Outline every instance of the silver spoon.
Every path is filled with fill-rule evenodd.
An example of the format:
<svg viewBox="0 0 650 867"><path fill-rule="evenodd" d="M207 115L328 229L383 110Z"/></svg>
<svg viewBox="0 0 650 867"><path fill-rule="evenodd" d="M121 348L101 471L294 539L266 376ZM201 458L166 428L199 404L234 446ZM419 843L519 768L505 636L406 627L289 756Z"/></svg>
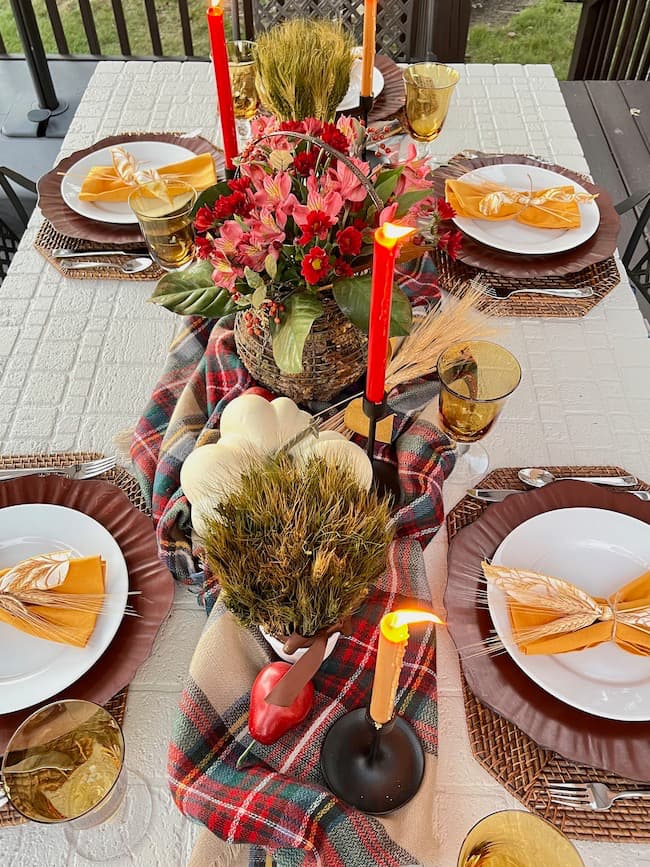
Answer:
<svg viewBox="0 0 650 867"><path fill-rule="evenodd" d="M573 476L566 476L556 477L550 471L539 468L524 468L518 471L518 477L523 483L532 487L542 487L555 481L560 480L573 480L589 482L597 484L626 488L631 487L637 484L637 479L633 476L628 475L622 476L595 476L591 477Z"/></svg>
<svg viewBox="0 0 650 867"><path fill-rule="evenodd" d="M146 257L136 257L122 264L103 262L87 261L66 265L66 270L84 270L108 268L116 269L126 274L138 273L150 268L153 264L153 259Z"/></svg>

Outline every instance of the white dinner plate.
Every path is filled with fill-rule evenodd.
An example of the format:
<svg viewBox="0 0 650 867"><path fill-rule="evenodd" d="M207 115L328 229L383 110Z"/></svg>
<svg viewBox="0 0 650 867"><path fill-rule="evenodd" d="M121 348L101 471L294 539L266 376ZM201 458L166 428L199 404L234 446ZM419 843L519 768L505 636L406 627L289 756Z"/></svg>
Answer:
<svg viewBox="0 0 650 867"><path fill-rule="evenodd" d="M594 508L565 508L540 514L520 524L503 541L492 558L495 564L527 569L567 580L594 596L607 597L628 582L650 569L650 527L642 521L620 513ZM631 654L610 641L585 650L549 655L526 655L519 650L514 640L504 592L488 584L489 610L497 633L514 662L538 685L572 707L605 718L627 721L650 721L650 658Z"/></svg>
<svg viewBox="0 0 650 867"><path fill-rule="evenodd" d="M360 95L361 73L362 61L359 59L355 59L352 65L349 88L345 96L337 107L336 111L341 112L348 111L358 107L360 102ZM373 95L375 99L383 91L384 85L384 78L381 72L377 68L373 68Z"/></svg>
<svg viewBox="0 0 650 867"><path fill-rule="evenodd" d="M8 568L31 556L58 550L71 550L76 557L100 555L106 563L105 589L108 596L86 647L80 648L31 636L5 623L0 623L0 714L17 711L48 699L79 679L101 656L113 638L123 618L128 592L128 571L123 555L117 543L103 526L85 514L66 507L46 504L24 504L0 509L0 569Z"/></svg>
<svg viewBox="0 0 650 867"><path fill-rule="evenodd" d="M61 194L64 201L73 211L92 220L100 222L123 224L137 224L137 219L126 202L91 201L80 201L79 194L83 181L93 166L112 166L111 147L106 147L85 156L68 169L61 183ZM122 144L135 158L139 168L156 168L189 159L197 155L187 148L167 142L140 140Z"/></svg>
<svg viewBox="0 0 650 867"><path fill-rule="evenodd" d="M600 220L600 213L595 201L578 205L581 216L581 225L574 229L550 229L527 226L513 219L496 221L455 217L454 222L465 234L486 245L505 252L534 255L549 255L573 249L588 240L597 230ZM497 164L478 168L462 176L459 180L470 182L489 180L515 190L545 189L550 187L572 185L577 192L585 193L589 192L571 179L552 171L537 166L518 164Z"/></svg>

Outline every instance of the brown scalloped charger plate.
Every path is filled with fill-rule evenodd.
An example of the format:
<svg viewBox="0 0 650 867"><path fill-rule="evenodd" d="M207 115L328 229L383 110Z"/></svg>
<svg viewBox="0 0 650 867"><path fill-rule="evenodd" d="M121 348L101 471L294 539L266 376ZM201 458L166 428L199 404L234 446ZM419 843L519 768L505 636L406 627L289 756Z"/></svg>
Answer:
<svg viewBox="0 0 650 867"><path fill-rule="evenodd" d="M460 654L463 673L472 692L487 706L516 725L542 748L554 751L575 762L610 771L635 780L650 781L650 750L648 746L648 722L620 722L591 715L565 704L534 683L505 652L497 655L481 654L475 651L494 630L488 610L476 603L482 560L493 556L501 541L517 526L535 515L561 508L580 507L602 508L623 513L650 524L650 504L629 495L588 483L561 481L540 489L511 496L502 502L491 505L475 522L459 531L450 544L448 559L448 577L445 595L449 632Z"/></svg>
<svg viewBox="0 0 650 867"><path fill-rule="evenodd" d="M138 133L131 133L103 138L88 148L78 151L63 159L49 172L41 177L37 183L38 193L38 204L45 218L61 233L69 237L78 238L104 244L127 244L142 243L143 239L139 226L100 222L89 219L73 211L63 200L61 193L61 185L64 174L82 158L102 148L140 140L157 141L179 145L196 154L210 153L214 156L217 173L223 173L224 162L222 153L213 144L203 137L185 137L178 134Z"/></svg>
<svg viewBox="0 0 650 867"><path fill-rule="evenodd" d="M405 92L403 80L403 72L392 59L384 55L377 55L375 59L375 66L382 74L384 78L384 88L374 101L368 117L369 123L375 123L393 117L403 108L405 101Z"/></svg>
<svg viewBox="0 0 650 867"><path fill-rule="evenodd" d="M511 254L487 246L464 234L458 259L474 267L506 276L518 278L532 278L546 276L560 276L574 273L606 259L614 253L617 243L620 221L610 196L604 189L589 182L583 176L564 167L520 154L477 154L472 157L459 154L432 173L434 194L439 197L444 197L445 179L458 178L470 171L485 166L507 163L538 166L558 173L578 183L591 193L597 193L596 203L600 214L600 223L594 235L578 247L552 256Z"/></svg>
<svg viewBox="0 0 650 867"><path fill-rule="evenodd" d="M130 591L139 591L128 600L139 616L125 616L113 640L103 655L80 679L60 693L49 698L47 703L65 698L83 699L103 704L129 683L142 663L150 656L155 637L170 611L174 595L174 582L170 572L161 563L152 522L146 515L133 506L127 497L119 488L106 481L75 481L57 476L31 476L0 483L0 508L26 503L48 503L75 509L93 518L106 528L120 547L128 568ZM36 707L0 716L0 755L18 726Z"/></svg>

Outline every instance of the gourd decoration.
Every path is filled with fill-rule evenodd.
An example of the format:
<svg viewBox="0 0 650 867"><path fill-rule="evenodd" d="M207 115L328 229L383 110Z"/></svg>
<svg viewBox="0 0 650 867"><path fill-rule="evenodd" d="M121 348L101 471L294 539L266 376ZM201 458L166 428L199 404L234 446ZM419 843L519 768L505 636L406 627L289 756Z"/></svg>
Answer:
<svg viewBox="0 0 650 867"><path fill-rule="evenodd" d="M368 491L372 483L372 466L363 449L348 440L340 433L333 431L317 432L311 414L298 408L290 398L278 397L271 401L257 394L243 394L231 401L223 411L220 424L220 436L219 441L196 448L184 461L180 476L181 486L192 506L192 522L195 532L203 538L206 532L206 519L214 519L216 507L239 488L243 475L261 458L276 454L288 446L288 453L297 466L306 466L313 456L323 457L327 463L347 469L363 490Z"/></svg>

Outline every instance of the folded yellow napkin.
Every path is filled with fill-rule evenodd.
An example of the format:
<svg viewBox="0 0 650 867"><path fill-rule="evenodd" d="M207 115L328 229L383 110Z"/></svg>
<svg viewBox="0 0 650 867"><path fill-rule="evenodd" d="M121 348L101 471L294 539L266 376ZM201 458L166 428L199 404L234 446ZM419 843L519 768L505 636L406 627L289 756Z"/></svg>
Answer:
<svg viewBox="0 0 650 867"><path fill-rule="evenodd" d="M533 572L484 563L483 568L486 579L506 593L514 638L520 650L527 654L553 654L581 650L612 640L624 650L637 655L650 655L650 571L639 576L606 599L593 597L567 581Z"/></svg>
<svg viewBox="0 0 650 867"><path fill-rule="evenodd" d="M491 182L470 183L460 180L447 179L445 183L445 197L458 216L476 219L495 220L503 220L514 219L524 224L539 228L567 229L580 227L581 217L578 205L593 200L597 196L578 192L570 185L539 190L517 191L503 187Z"/></svg>
<svg viewBox="0 0 650 867"><path fill-rule="evenodd" d="M13 568L0 571L0 621L37 637L81 647L85 646L93 632L105 589L105 562L98 556L76 559L71 559L68 552L58 552L24 560Z"/></svg>
<svg viewBox="0 0 650 867"><path fill-rule="evenodd" d="M217 180L215 165L211 154L201 154L187 160L161 167L155 170L139 170L133 156L121 148L113 148L113 166L96 166L92 168L82 183L79 199L85 201L111 201L115 202L126 201L133 189L140 184L162 179L182 180L194 187L197 191L201 191L215 184Z"/></svg>

